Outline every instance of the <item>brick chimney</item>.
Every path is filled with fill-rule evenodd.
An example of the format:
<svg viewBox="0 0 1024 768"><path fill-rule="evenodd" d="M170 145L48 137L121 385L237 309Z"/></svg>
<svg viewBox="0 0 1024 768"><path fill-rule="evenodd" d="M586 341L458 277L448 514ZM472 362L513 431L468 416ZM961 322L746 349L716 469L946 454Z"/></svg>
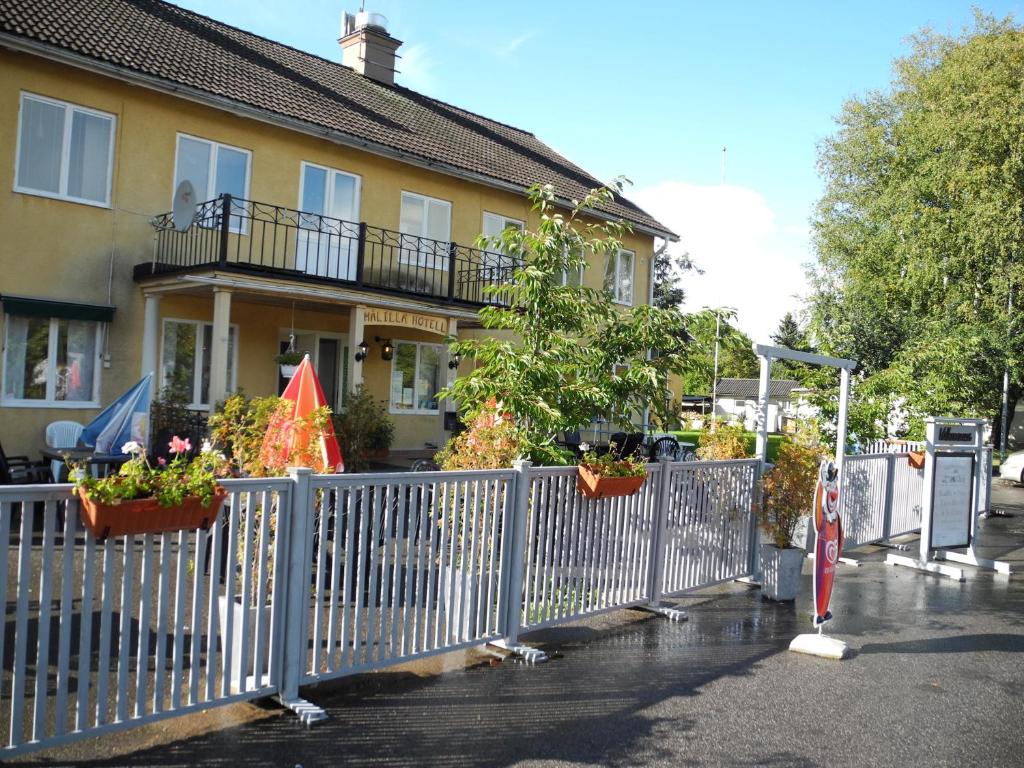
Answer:
<svg viewBox="0 0 1024 768"><path fill-rule="evenodd" d="M342 35L338 42L342 49L342 63L363 75L389 85L394 85L396 50L403 43L387 34L387 18L380 14L361 11L354 15L345 12L342 17Z"/></svg>

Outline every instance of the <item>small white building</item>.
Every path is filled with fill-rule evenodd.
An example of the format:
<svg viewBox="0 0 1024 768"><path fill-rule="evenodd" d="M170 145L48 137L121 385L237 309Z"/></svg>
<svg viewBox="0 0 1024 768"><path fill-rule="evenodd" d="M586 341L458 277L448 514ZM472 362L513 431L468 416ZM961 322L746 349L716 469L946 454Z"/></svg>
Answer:
<svg viewBox="0 0 1024 768"><path fill-rule="evenodd" d="M752 378L724 378L718 380L716 388L717 400L715 406L715 415L722 420L742 422L745 429L752 431L756 428L756 422L759 387L759 380ZM768 432L790 432L789 423L812 417L817 410L807 402L808 390L795 380L772 380L769 387L768 406Z"/></svg>

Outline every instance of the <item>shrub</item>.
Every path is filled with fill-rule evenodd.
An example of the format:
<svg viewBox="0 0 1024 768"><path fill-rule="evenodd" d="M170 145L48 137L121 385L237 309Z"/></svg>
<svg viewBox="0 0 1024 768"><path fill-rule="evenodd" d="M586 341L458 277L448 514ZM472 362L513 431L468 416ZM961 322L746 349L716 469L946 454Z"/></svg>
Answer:
<svg viewBox="0 0 1024 768"><path fill-rule="evenodd" d="M703 432L697 452L698 457L703 460L725 460L746 458L748 454L746 448L746 434L742 426L737 424L719 424L714 431Z"/></svg>
<svg viewBox="0 0 1024 768"><path fill-rule="evenodd" d="M444 470L477 469L495 469L511 467L513 462L526 454L528 445L525 435L516 425L511 415L503 410L500 403L492 399L464 432L451 438L444 448L437 454L436 461Z"/></svg>
<svg viewBox="0 0 1024 768"><path fill-rule="evenodd" d="M376 400L361 384L354 394L348 399L344 411L334 416L334 429L339 441L347 472L360 472L369 468L369 460L372 453L389 449L393 441L394 431L394 421L389 417L384 401Z"/></svg>
<svg viewBox="0 0 1024 768"><path fill-rule="evenodd" d="M228 397L209 418L209 428L212 441L228 453L237 471L242 474L255 477L269 475L260 457L263 442L273 416L284 402L277 396L247 398L240 392Z"/></svg>
<svg viewBox="0 0 1024 768"><path fill-rule="evenodd" d="M794 533L801 518L812 513L819 465L824 455L823 449L818 445L801 442L786 442L780 446L775 466L767 473L762 482L763 502L759 509L760 522L777 547L786 548L791 546Z"/></svg>

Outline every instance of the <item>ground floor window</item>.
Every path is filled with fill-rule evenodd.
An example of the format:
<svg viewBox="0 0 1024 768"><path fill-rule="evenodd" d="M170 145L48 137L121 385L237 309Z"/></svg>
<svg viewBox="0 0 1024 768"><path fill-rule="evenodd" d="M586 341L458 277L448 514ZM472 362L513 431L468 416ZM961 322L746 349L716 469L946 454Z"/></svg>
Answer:
<svg viewBox="0 0 1024 768"><path fill-rule="evenodd" d="M101 327L100 322L72 319L14 315L4 315L5 327L3 365L3 402L7 405L24 404L90 406L97 406L100 368L98 361Z"/></svg>
<svg viewBox="0 0 1024 768"><path fill-rule="evenodd" d="M161 389L169 396L187 402L189 407L196 409L208 408L213 327L211 323L198 321L169 319L164 321L163 330L161 368ZM235 390L237 338L237 327L232 325L229 329L228 358L228 390Z"/></svg>
<svg viewBox="0 0 1024 768"><path fill-rule="evenodd" d="M390 408L393 413L416 413L437 414L439 409L437 395L441 387L441 361L443 350L442 345L402 341L395 341L394 346L394 356L392 362L390 397Z"/></svg>

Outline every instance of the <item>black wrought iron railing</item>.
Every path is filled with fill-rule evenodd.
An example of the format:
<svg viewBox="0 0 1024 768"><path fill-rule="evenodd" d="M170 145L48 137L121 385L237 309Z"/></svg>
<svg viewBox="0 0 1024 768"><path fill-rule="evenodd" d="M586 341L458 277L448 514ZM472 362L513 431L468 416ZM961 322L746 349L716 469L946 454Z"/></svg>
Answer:
<svg viewBox="0 0 1024 768"><path fill-rule="evenodd" d="M295 277L472 304L502 304L501 288L510 285L515 271L523 263L518 258L359 223L224 195L198 205L192 224L186 231L176 230L171 213L156 216L152 222L157 231L155 258L136 267L136 276L214 267L250 270L273 275ZM497 295L487 290L488 286L498 286Z"/></svg>

